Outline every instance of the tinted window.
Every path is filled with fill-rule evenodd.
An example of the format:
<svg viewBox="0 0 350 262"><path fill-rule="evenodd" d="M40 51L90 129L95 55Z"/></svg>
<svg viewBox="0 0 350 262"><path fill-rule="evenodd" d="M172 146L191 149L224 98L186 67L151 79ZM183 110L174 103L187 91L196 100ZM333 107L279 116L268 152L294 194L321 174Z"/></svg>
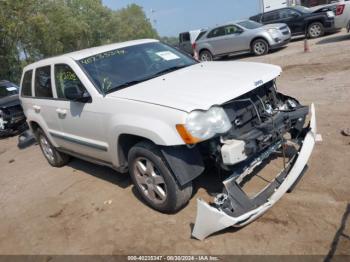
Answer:
<svg viewBox="0 0 350 262"><path fill-rule="evenodd" d="M206 33L208 31L202 31L198 36L195 41L197 41L201 39Z"/></svg>
<svg viewBox="0 0 350 262"><path fill-rule="evenodd" d="M55 80L57 95L57 97L62 99L66 99L65 95L64 90L69 87L74 87L80 89L83 93L85 89L83 85L75 73L68 65L61 64L59 65L55 65Z"/></svg>
<svg viewBox="0 0 350 262"><path fill-rule="evenodd" d="M299 16L301 15L297 12L293 10L289 9L284 9L279 12L279 19L287 19Z"/></svg>
<svg viewBox="0 0 350 262"><path fill-rule="evenodd" d="M183 33L181 34L180 35L180 42L189 42L190 40L190 34L188 33Z"/></svg>
<svg viewBox="0 0 350 262"><path fill-rule="evenodd" d="M293 8L303 13L311 13L312 11L312 10L306 7L302 6L296 6Z"/></svg>
<svg viewBox="0 0 350 262"><path fill-rule="evenodd" d="M245 28L250 29L254 29L262 27L262 24L258 23L254 21L248 20L240 22L237 24Z"/></svg>
<svg viewBox="0 0 350 262"><path fill-rule="evenodd" d="M32 70L28 71L24 74L24 75L22 83L21 95L24 96L32 96Z"/></svg>
<svg viewBox="0 0 350 262"><path fill-rule="evenodd" d="M36 69L35 74L35 96L41 98L53 98L51 84L51 79L50 66L47 66Z"/></svg>
<svg viewBox="0 0 350 262"><path fill-rule="evenodd" d="M269 12L271 13L267 13L263 15L263 22L267 22L277 20L279 19L279 15L278 12Z"/></svg>
<svg viewBox="0 0 350 262"><path fill-rule="evenodd" d="M208 38L218 37L220 36L224 36L225 34L225 27L221 27L213 29L208 35Z"/></svg>

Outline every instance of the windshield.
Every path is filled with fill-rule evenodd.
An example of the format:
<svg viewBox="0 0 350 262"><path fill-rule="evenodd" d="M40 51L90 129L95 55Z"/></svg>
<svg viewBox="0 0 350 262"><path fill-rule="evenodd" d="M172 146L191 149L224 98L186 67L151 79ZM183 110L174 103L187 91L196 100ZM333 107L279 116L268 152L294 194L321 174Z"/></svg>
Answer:
<svg viewBox="0 0 350 262"><path fill-rule="evenodd" d="M18 87L12 84L8 85L0 85L0 97L4 97L13 95L18 94Z"/></svg>
<svg viewBox="0 0 350 262"><path fill-rule="evenodd" d="M152 43L142 44L109 51L79 60L79 62L92 79L96 87L105 94L119 90L156 77L197 63L195 60L171 47L159 42L154 42Z"/></svg>
<svg viewBox="0 0 350 262"><path fill-rule="evenodd" d="M245 20L247 21L243 21L238 23L237 24L247 29L254 29L262 27L262 24L259 23L251 20Z"/></svg>
<svg viewBox="0 0 350 262"><path fill-rule="evenodd" d="M295 9L303 13L311 13L312 11L312 10L306 7L302 6L294 6Z"/></svg>

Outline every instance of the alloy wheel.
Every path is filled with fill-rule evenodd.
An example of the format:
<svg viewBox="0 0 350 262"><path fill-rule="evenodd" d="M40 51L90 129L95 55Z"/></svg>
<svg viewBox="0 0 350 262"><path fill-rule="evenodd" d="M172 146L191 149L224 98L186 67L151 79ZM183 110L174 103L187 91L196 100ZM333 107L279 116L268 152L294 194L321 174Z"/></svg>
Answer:
<svg viewBox="0 0 350 262"><path fill-rule="evenodd" d="M41 147L45 156L49 161L53 162L55 160L54 158L54 154L53 150L51 146L47 140L44 136L40 136L40 139L39 139Z"/></svg>
<svg viewBox="0 0 350 262"><path fill-rule="evenodd" d="M263 42L259 41L255 43L254 46L254 52L258 55L263 55L266 51L266 46Z"/></svg>
<svg viewBox="0 0 350 262"><path fill-rule="evenodd" d="M319 24L315 24L311 26L309 32L310 36L314 38L315 38L321 35L322 31L321 26Z"/></svg>
<svg viewBox="0 0 350 262"><path fill-rule="evenodd" d="M140 188L144 196L151 201L157 204L161 204L165 202L167 198L167 188L163 177L159 173L159 172L155 166L150 160L143 157L140 157L136 159L133 170L134 174L135 174L136 182Z"/></svg>

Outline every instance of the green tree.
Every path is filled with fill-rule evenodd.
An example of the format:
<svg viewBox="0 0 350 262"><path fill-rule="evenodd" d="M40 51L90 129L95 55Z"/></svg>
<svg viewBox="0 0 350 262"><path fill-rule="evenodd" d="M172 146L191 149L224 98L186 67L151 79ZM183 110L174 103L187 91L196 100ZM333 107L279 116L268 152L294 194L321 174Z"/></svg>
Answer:
<svg viewBox="0 0 350 262"><path fill-rule="evenodd" d="M8 79L18 83L23 66L34 61L44 58L86 48L110 43L142 38L158 38L158 34L151 24L140 6L134 4L130 5L123 9L114 11L103 5L101 0L0 0L0 79Z"/></svg>

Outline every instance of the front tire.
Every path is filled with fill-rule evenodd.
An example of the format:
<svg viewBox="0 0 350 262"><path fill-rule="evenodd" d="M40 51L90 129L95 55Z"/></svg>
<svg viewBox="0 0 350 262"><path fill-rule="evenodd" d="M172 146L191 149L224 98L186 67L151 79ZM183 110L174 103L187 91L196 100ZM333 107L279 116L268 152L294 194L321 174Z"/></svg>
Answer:
<svg viewBox="0 0 350 262"><path fill-rule="evenodd" d="M175 213L188 203L188 202L191 197L193 188L191 182L182 187L178 185L174 177L157 146L147 142L140 142L131 149L128 155L129 171L132 181L145 202L154 209L163 213Z"/></svg>
<svg viewBox="0 0 350 262"><path fill-rule="evenodd" d="M42 129L39 128L36 132L36 137L42 152L45 157L50 165L54 167L60 167L64 166L70 161L70 157L67 155L58 151L57 150L52 144L49 140L45 134Z"/></svg>
<svg viewBox="0 0 350 262"><path fill-rule="evenodd" d="M310 24L308 28L308 37L312 39L320 37L324 35L324 27L322 23L318 22L313 22L315 23Z"/></svg>
<svg viewBox="0 0 350 262"><path fill-rule="evenodd" d="M251 49L252 47L252 53L257 56L259 56L266 55L269 51L269 45L266 40L262 39L256 39L252 44Z"/></svg>

